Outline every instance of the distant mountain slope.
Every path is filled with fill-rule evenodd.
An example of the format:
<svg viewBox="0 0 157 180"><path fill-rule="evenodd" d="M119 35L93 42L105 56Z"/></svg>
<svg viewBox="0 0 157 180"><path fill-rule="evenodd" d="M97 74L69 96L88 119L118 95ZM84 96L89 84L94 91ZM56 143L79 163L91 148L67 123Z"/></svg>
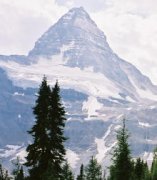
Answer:
<svg viewBox="0 0 157 180"><path fill-rule="evenodd" d="M59 20L56 24L49 28L49 30L43 34L43 36L35 43L35 47L29 52L28 57L16 56L9 56L8 60L12 59L15 62L28 63L34 62L35 64L31 66L21 67L20 68L23 73L30 73L29 77L24 75L22 78L27 80L31 79L31 74L41 75L46 74L55 78L59 78L64 81L62 85L69 86L66 81L71 81L79 78L81 79L80 75L84 77L84 81L88 81L86 76L91 77L91 76L96 77L103 82L104 80L104 87L99 87L98 82L90 85L94 87L98 85L98 91L104 90L108 89L109 92L113 92L118 98L127 100L127 98L132 99L135 101L140 101L140 98L157 99L157 87L152 84L150 80L139 71L136 67L125 61L120 59L112 50L107 43L106 38L104 34L91 19L87 12L82 8L73 8ZM78 68L75 74L76 79L73 76L67 77L68 72L73 73L77 67ZM16 68L18 68L19 64L15 64L14 63L15 67L9 66L12 71L16 71ZM37 67L39 68L39 72L32 72ZM84 85L79 84L80 88L85 89ZM105 96L112 96L112 94L110 93ZM0 59L7 59L1 56ZM50 71L45 72L44 68ZM65 80L63 80L62 76L65 76ZM99 97L99 93L95 92ZM53 68L57 69L56 72ZM92 81L89 79L89 83ZM104 93L102 96L106 95ZM4 63L0 63L1 65ZM18 74L15 76L19 76Z"/></svg>
<svg viewBox="0 0 157 180"><path fill-rule="evenodd" d="M132 136L131 141L131 145L134 155L141 155L146 159L150 159L149 153L157 142L157 137L155 133L157 128L157 123L156 119L157 111L157 86L153 85L149 78L145 76L134 66L118 57L112 50L109 45L103 32L101 31L83 8L73 8L66 14L55 24L36 42L34 48L28 54L28 56L0 56L0 66L3 70L0 75L1 84L0 95L0 99L3 98L0 108L4 110L0 115L0 125L2 136L3 137L7 128L3 128L3 125L9 128L13 127L11 133L16 131L16 135L8 136L7 140L1 140L1 145L7 145L14 138L13 144L27 143L30 139L26 134L26 130L33 124L33 117L31 112L31 108L35 99L34 95L39 84L44 74L48 77L48 81L52 86L57 78L60 84L63 89L62 94L64 105L66 106L68 122L66 128L66 135L70 138L66 144L68 150L67 157L73 156L73 160L72 164L73 168L77 168L82 162L86 162L89 157L94 154L102 164L108 163L109 159L109 152L115 145L115 132L119 127L121 120L124 115L128 119L127 124ZM9 106L12 110L8 112L8 106L5 106L5 99L7 99ZM13 124L6 123L11 119ZM4 69L8 76L4 76ZM27 125L23 127L22 122ZM21 135L19 140L19 134ZM9 155L7 158L11 158Z"/></svg>

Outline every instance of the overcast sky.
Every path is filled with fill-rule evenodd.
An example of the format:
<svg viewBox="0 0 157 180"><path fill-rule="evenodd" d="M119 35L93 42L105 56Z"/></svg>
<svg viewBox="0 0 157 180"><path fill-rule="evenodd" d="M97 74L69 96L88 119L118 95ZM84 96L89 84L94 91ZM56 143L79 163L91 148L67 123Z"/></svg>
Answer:
<svg viewBox="0 0 157 180"><path fill-rule="evenodd" d="M112 49L122 58L136 65L144 74L148 75L155 84L157 84L157 23L157 0L0 0L0 54L10 55L11 54L27 54L33 47L36 40L52 25L65 13L71 8L83 6L97 24L100 29L103 30Z"/></svg>

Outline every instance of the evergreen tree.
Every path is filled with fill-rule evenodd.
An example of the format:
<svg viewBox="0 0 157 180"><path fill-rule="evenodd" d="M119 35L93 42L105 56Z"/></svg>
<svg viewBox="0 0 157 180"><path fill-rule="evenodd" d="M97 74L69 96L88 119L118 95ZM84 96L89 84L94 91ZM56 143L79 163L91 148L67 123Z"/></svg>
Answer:
<svg viewBox="0 0 157 180"><path fill-rule="evenodd" d="M11 179L8 174L8 171L3 168L1 164L0 165L0 180L11 180Z"/></svg>
<svg viewBox="0 0 157 180"><path fill-rule="evenodd" d="M146 164L148 163L144 163L144 180L152 180L151 177L151 176L148 165Z"/></svg>
<svg viewBox="0 0 157 180"><path fill-rule="evenodd" d="M153 180L157 180L157 147L154 152L154 156L151 169L151 179Z"/></svg>
<svg viewBox="0 0 157 180"><path fill-rule="evenodd" d="M142 180L144 172L142 171L144 170L143 167L143 161L139 158L137 158L137 159L134 166L134 179L137 180Z"/></svg>
<svg viewBox="0 0 157 180"><path fill-rule="evenodd" d="M17 175L16 179L14 180L24 180L25 179L24 176L23 167L21 165L21 167L18 174Z"/></svg>
<svg viewBox="0 0 157 180"><path fill-rule="evenodd" d="M134 180L146 180L150 178L149 175L149 170L147 164L148 163L144 163L143 160L142 161L139 157L136 161L135 165L134 166Z"/></svg>
<svg viewBox="0 0 157 180"><path fill-rule="evenodd" d="M67 161L66 161L64 165L63 166L62 172L60 180L74 180L74 177L69 165Z"/></svg>
<svg viewBox="0 0 157 180"><path fill-rule="evenodd" d="M12 163L15 165L15 169L13 171L14 179L17 180L24 180L24 174L22 165L21 165L18 156L15 162Z"/></svg>
<svg viewBox="0 0 157 180"><path fill-rule="evenodd" d="M65 111L63 106L61 102L60 93L60 88L58 84L58 82L56 82L56 83L53 89L52 89L50 102L49 115L48 120L49 122L47 130L48 130L49 139L49 143L47 148L50 153L49 158L49 168L52 169L48 172L51 172L52 176L56 178L56 179L61 177L62 171L62 164L64 161L64 157L66 152L64 147L64 143L66 139L64 136L64 130L66 118L65 117Z"/></svg>
<svg viewBox="0 0 157 180"><path fill-rule="evenodd" d="M28 146L26 150L27 150L28 154L26 158L27 162L25 164L28 168L29 166L29 179L32 180L43 180L43 173L44 175L46 169L48 169L48 157L46 149L47 151L48 142L47 129L46 129L48 121L48 112L50 104L50 92L51 94L50 88L47 84L47 82L46 77L44 77L40 87L39 89L38 96L37 98L35 107L33 108L33 112L35 116L36 120L35 124L29 132L33 137L33 143L29 145Z"/></svg>
<svg viewBox="0 0 157 180"><path fill-rule="evenodd" d="M93 157L92 157L89 163L86 168L86 179L89 180L102 180L102 174L101 165L98 164L97 160Z"/></svg>
<svg viewBox="0 0 157 180"><path fill-rule="evenodd" d="M105 171L104 169L103 174L102 180L107 180L106 175L106 169Z"/></svg>
<svg viewBox="0 0 157 180"><path fill-rule="evenodd" d="M27 147L28 156L26 157L27 161L25 165L30 168L29 171L29 180L47 180L52 179L57 180L61 178L62 169L62 165L64 161L65 152L64 143L66 139L64 136L65 119L65 111L63 106L61 102L60 93L60 89L57 81L52 91L47 83L45 76L39 89L39 93L33 113L34 113L36 119L36 123L29 132L33 137L34 142Z"/></svg>
<svg viewBox="0 0 157 180"><path fill-rule="evenodd" d="M85 180L84 167L83 163L80 168L80 174L77 176L77 180Z"/></svg>
<svg viewBox="0 0 157 180"><path fill-rule="evenodd" d="M117 146L114 151L112 161L113 159L113 165L111 165L110 169L109 167L110 171L110 175L109 180L130 180L132 177L132 173L133 169L132 164L130 152L128 141L129 136L127 131L126 129L125 122L125 118L123 121L123 125L121 129L117 132Z"/></svg>

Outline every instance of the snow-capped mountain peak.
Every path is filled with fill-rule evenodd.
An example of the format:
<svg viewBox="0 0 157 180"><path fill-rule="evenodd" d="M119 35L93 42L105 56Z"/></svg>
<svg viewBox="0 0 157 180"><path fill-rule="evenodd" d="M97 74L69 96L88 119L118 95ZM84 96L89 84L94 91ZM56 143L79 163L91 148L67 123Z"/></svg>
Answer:
<svg viewBox="0 0 157 180"><path fill-rule="evenodd" d="M129 63L119 58L112 50L107 42L104 34L93 21L85 10L81 7L79 8L74 8L68 11L64 16L59 19L57 23L50 27L47 32L44 33L35 44L34 48L29 52L28 59L31 65L29 66L18 68L19 64L7 64L3 62L0 65L5 66L9 69L11 69L10 73L14 80L22 77L16 72L16 68L20 69L19 71L36 76L35 74L44 74L54 79L56 78L60 80L63 86L72 88L73 86L80 91L89 95L109 99L116 98L127 101L139 101L144 98L157 99L157 87L152 84L151 81L138 71L136 67ZM38 82L39 77L32 77ZM27 79L28 75L21 76ZM77 75L73 73L77 71ZM145 95L149 95L149 97L145 97Z"/></svg>
<svg viewBox="0 0 157 180"><path fill-rule="evenodd" d="M12 137L15 137L21 142L20 136L16 136L17 129L22 132L21 125L26 133L26 126L28 119L30 119L28 125L32 124L33 118L27 118L33 115L30 113L34 98L34 91L28 88L36 88L41 81L44 74L46 75L50 84L53 85L57 78L63 90L62 95L67 112L68 120L66 131L70 138L68 146L69 151L79 163L86 161L83 157L87 156L86 160L92 155L97 153L97 157L99 161L103 161L107 156L108 151L115 145L114 136L115 131L119 126L120 119L125 113L130 120L129 128L134 132L133 138L140 138L133 143L141 147L139 154L143 151L148 151L144 143L150 143L150 138L155 144L154 136L148 137L150 127L155 133L156 124L155 119L157 112L157 87L153 85L149 78L145 76L134 66L116 55L110 47L103 32L97 26L83 8L72 8L69 12L59 19L57 23L52 26L37 40L33 49L29 52L28 56L0 56L0 67L6 71L8 76L0 69L1 90L0 97L1 102L0 105L0 113L1 127L5 125L10 127L10 119L14 119L16 127L12 134L15 136L8 137L8 143L13 142ZM5 80L9 77L14 84L10 81ZM0 142L3 143L3 135ZM21 136L24 140L26 143L26 138ZM15 84L20 87L14 87ZM6 107L9 103L9 108ZM101 150L105 148L105 151Z"/></svg>
<svg viewBox="0 0 157 180"><path fill-rule="evenodd" d="M79 7L81 8L74 8L72 9L59 20L59 22L64 24L67 25L75 26L75 27L83 29L86 31L93 33L96 35L99 35L100 32L96 31L98 30L97 27L96 23L90 18L89 14L85 11L83 7Z"/></svg>
<svg viewBox="0 0 157 180"><path fill-rule="evenodd" d="M105 47L108 48L108 43L106 42L106 38L103 32L99 29L95 23L90 17L86 11L82 8L73 8L71 10L58 20L58 22L49 28L41 37L35 44L35 46L29 53L29 57L34 60L34 56L45 56L49 57L55 54L56 54L60 53L60 49L62 45L68 45L72 43L75 45L76 52L79 47L80 50L81 48L82 44L84 49L85 48L84 46L89 43L94 44L103 48ZM79 53L77 51L76 54Z"/></svg>
<svg viewBox="0 0 157 180"><path fill-rule="evenodd" d="M85 11L83 7L78 7L80 8L74 8L70 9L63 17L62 16L60 20L65 20L70 21L75 19L79 17L84 19L87 18L85 19L90 19L89 14Z"/></svg>

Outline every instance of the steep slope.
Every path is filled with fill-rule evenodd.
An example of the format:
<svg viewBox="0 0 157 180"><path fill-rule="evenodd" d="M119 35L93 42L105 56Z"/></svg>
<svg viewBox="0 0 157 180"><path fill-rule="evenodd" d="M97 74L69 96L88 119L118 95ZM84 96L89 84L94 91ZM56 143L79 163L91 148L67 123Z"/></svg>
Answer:
<svg viewBox="0 0 157 180"><path fill-rule="evenodd" d="M23 122L27 124L22 130L23 135L19 141L19 135L18 131L15 137L19 143L19 146L22 142L26 143L21 147L25 146L30 139L25 133L33 123L33 118L31 112L31 108L33 104L35 96L34 96L36 89L27 89L29 88L37 88L44 74L48 77L49 82L52 86L57 78L62 88L62 93L63 101L66 108L68 121L66 127L66 135L70 138L66 144L67 150L67 155L72 163L73 168L77 168L82 162L86 163L90 156L94 154L98 159L98 161L105 165L109 160L109 153L116 144L115 139L115 132L120 126L121 120L124 115L128 119L127 123L128 127L132 134L131 145L134 155L145 155L144 158L149 158L149 153L155 145L157 141L155 133L157 127L157 123L155 118L157 114L157 87L151 83L150 79L142 74L136 67L118 57L112 50L107 42L104 34L91 19L87 12L82 8L73 8L66 14L54 25L35 43L35 47L28 53L28 56L0 56L0 67L6 71L10 81L6 76L1 78L1 82L10 82L6 85L2 83L3 88L1 88L0 98L8 99L8 102L13 110L8 113L7 107L2 103L0 106L6 116L0 114L1 117L0 126L3 131L2 124L6 125L5 119L9 120L11 117L14 124L13 132L23 126L16 121L13 115L21 114L25 114ZM9 136L7 141L0 143L3 145L8 145L14 137ZM10 86L19 90L9 90ZM11 125L8 122L7 126L11 129ZM12 159L12 154L6 157ZM17 151L21 148L14 147ZM2 131L2 136L6 133ZM16 145L15 140L12 144ZM14 151L15 155L18 152ZM4 153L1 154L4 158Z"/></svg>
<svg viewBox="0 0 157 180"><path fill-rule="evenodd" d="M34 92L34 90L29 88L25 90L19 87L14 86L10 80L8 80L8 78L5 72L0 67L0 127L1 131L0 140L0 147L2 147L7 144L18 143L22 144L24 139L27 139L27 134L22 131L28 128L29 128L32 123L33 120L31 111L30 107L34 102L35 98L30 97Z"/></svg>
<svg viewBox="0 0 157 180"><path fill-rule="evenodd" d="M35 43L35 47L30 51L27 57L23 57L12 56L7 58L7 57L0 56L1 63L0 61L1 66L11 69L11 76L17 76L18 81L20 80L21 72L24 74L20 82L24 80L31 80L36 81L35 75L46 74L54 79L58 78L62 80L62 85L66 87L73 87L73 83L78 88L82 90L86 93L103 98L112 98L135 101L141 101L141 98L147 98L152 100L157 99L157 87L153 85L149 79L143 75L132 65L121 59L112 51L107 42L104 34L91 19L87 13L83 8L73 8L66 14L54 25ZM19 60L25 64L34 62L34 65L23 67L25 66L20 67L21 70L16 75L16 69L19 69ZM10 65L5 63L4 59L8 60L12 59L15 63ZM76 79L82 80L82 84ZM24 75L29 73L29 77ZM44 72L46 68L48 72ZM69 76L72 72L73 76ZM28 86L26 83L24 86ZM36 69L36 72L33 70Z"/></svg>
<svg viewBox="0 0 157 180"><path fill-rule="evenodd" d="M28 57L33 60L38 59L42 57L51 58L55 61L58 59L52 58L56 55L60 54L64 65L70 67L77 67L81 69L91 68L95 72L101 73L110 80L118 86L121 90L120 94L124 96L129 96L135 100L139 100L138 97L139 94L135 85L138 85L138 88L142 90L148 90L153 94L157 95L157 87L153 86L149 79L145 77L132 65L120 59L112 50L107 43L106 38L104 34L91 19L83 8L74 8L66 14L53 26L37 41L33 50L29 53ZM129 75L134 76L134 78L130 79L126 70L126 66L129 71Z"/></svg>

